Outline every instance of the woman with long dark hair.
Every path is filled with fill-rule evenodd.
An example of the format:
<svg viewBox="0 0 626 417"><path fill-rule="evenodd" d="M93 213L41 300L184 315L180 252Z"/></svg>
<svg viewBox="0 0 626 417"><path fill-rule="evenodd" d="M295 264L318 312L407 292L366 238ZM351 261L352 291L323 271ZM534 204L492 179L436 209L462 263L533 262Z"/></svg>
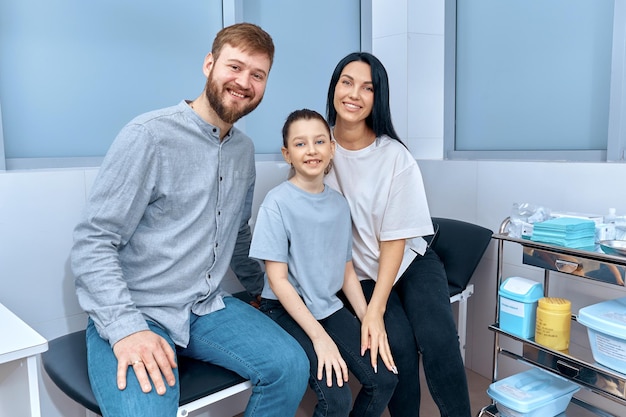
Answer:
<svg viewBox="0 0 626 417"><path fill-rule="evenodd" d="M368 333L373 356L378 346L388 339L397 368L399 381L388 407L392 416L418 416L420 403L419 360L420 354L431 394L442 416L467 417L471 415L466 375L460 352L457 332L449 300L447 279L442 262L422 237L434 233L420 170L415 160L396 134L391 118L388 76L382 63L372 54L359 52L350 54L338 63L331 78L327 100L327 116L336 144L334 168L326 178L327 184L341 192L349 203L353 228L353 263L368 302L367 311L362 320L362 331Z"/></svg>

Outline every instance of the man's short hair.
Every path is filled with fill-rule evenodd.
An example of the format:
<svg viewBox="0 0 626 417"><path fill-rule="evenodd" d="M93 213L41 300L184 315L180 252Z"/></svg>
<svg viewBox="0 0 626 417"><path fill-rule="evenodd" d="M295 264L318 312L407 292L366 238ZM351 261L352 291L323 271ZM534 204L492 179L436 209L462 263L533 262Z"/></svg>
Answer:
<svg viewBox="0 0 626 417"><path fill-rule="evenodd" d="M270 69L273 62L275 48L271 36L257 25L249 23L239 23L225 27L218 32L214 40L211 51L216 61L224 45L228 44L233 47L239 48L243 51L258 54L264 54L268 56L270 60Z"/></svg>

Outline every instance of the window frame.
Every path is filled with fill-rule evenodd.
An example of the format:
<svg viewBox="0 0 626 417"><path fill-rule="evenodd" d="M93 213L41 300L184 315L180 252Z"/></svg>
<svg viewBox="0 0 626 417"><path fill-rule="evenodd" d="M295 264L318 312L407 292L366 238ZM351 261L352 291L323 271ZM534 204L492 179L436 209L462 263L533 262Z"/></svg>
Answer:
<svg viewBox="0 0 626 417"><path fill-rule="evenodd" d="M0 104L0 171L61 168L94 167L99 167L105 155L94 157L74 157L52 158L6 158L5 152L2 119L2 109ZM372 52L372 0L360 0L360 43L362 51ZM222 21L223 27L239 22L243 21L243 0L222 0ZM278 153L274 154L256 155L261 160L282 160L282 156ZM245 131L245 118L237 122L237 127Z"/></svg>
<svg viewBox="0 0 626 417"><path fill-rule="evenodd" d="M458 0L445 0L444 59L444 145L443 153L444 159L455 160L524 160L547 161L588 162L625 162L626 128L626 62L626 0L614 0L613 37L609 100L607 150L565 150L553 151L531 150L509 151L460 151L455 149L456 91L456 29L457 17L456 8Z"/></svg>
<svg viewBox="0 0 626 417"><path fill-rule="evenodd" d="M2 113L1 102L0 105L0 171L2 171L6 170L6 161L4 147L4 138L3 134L2 117Z"/></svg>

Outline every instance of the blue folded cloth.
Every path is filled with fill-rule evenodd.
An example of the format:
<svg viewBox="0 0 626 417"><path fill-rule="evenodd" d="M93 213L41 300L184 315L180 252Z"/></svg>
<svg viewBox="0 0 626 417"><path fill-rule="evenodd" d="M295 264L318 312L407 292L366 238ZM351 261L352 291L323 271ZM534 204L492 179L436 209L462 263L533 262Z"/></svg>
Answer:
<svg viewBox="0 0 626 417"><path fill-rule="evenodd" d="M548 220L534 224L531 239L533 241L547 243L574 248L583 248L592 247L595 242L595 222L591 220L575 218L561 217Z"/></svg>

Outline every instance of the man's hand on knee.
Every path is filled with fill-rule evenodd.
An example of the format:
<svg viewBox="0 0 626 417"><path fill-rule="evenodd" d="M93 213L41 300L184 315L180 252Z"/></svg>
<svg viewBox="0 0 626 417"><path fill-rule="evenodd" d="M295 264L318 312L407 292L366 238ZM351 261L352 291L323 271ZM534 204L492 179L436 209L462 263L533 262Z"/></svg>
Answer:
<svg viewBox="0 0 626 417"><path fill-rule="evenodd" d="M170 387L175 385L176 381L172 368L176 367L175 353L165 339L150 330L146 330L134 333L118 341L113 348L114 353L118 361L117 374L117 386L121 390L126 389L128 366L132 367L143 392L150 392L154 383L157 394L162 395L166 392L166 388L163 377Z"/></svg>

